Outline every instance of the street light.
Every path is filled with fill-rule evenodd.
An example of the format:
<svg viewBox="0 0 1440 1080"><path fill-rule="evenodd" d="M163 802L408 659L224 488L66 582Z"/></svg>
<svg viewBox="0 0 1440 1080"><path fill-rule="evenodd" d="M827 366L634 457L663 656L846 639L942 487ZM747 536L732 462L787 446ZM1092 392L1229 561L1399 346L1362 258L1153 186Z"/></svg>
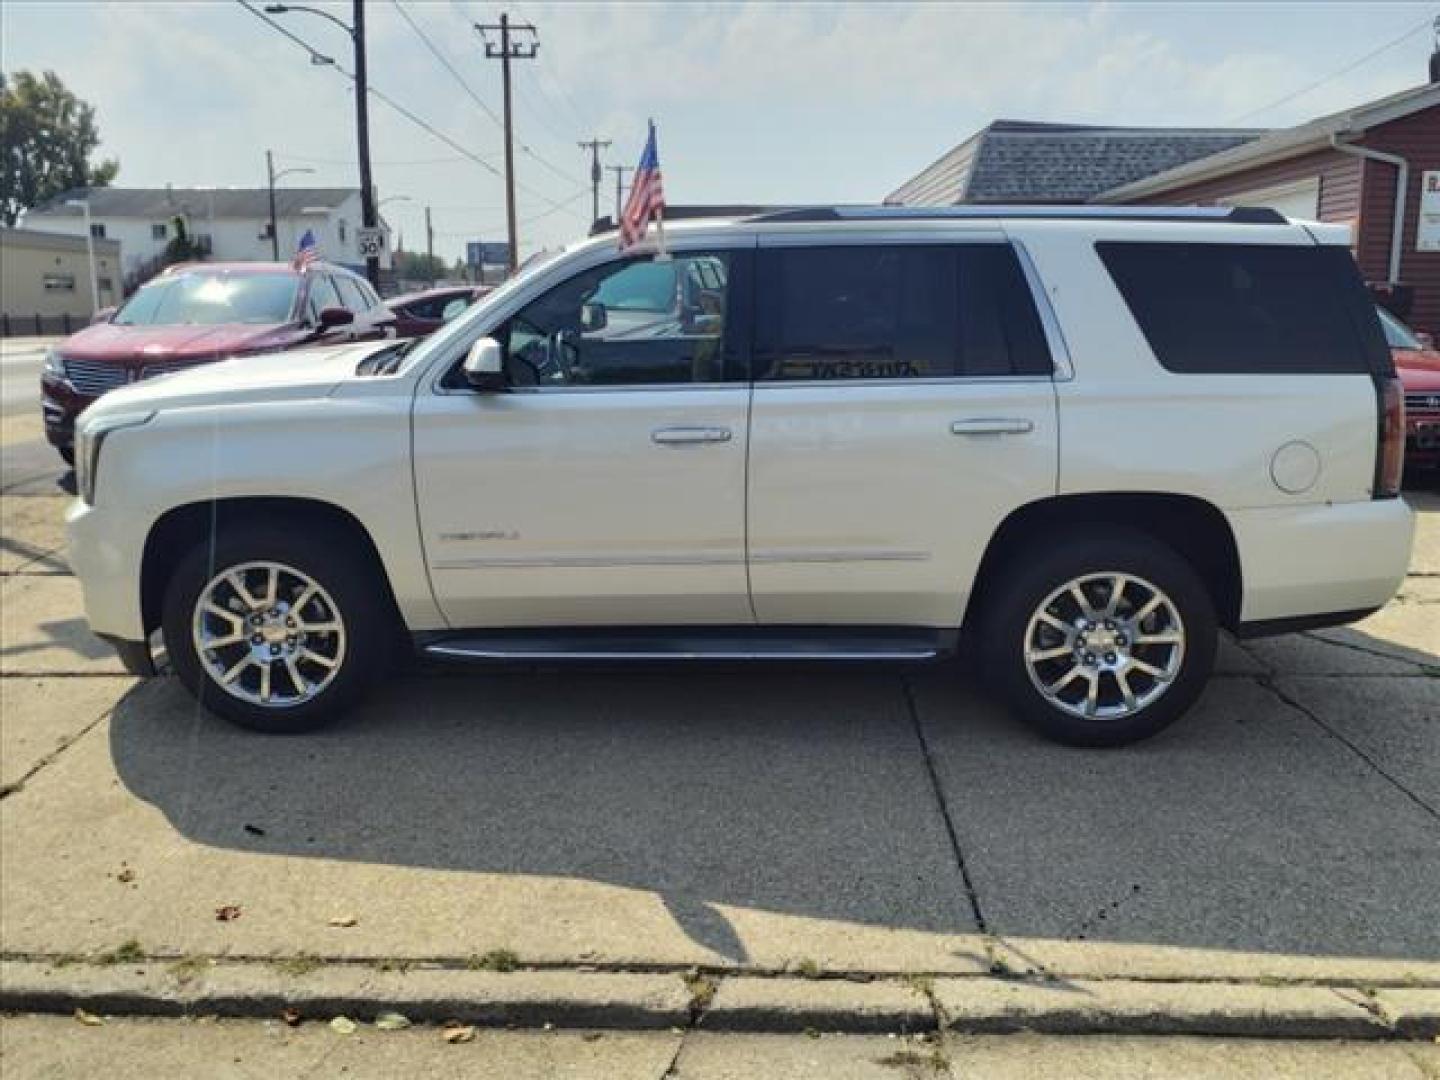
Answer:
<svg viewBox="0 0 1440 1080"><path fill-rule="evenodd" d="M97 277L89 199L73 199L65 201L67 206L78 207L83 209L92 303L92 316L99 310Z"/></svg>
<svg viewBox="0 0 1440 1080"><path fill-rule="evenodd" d="M272 151L266 150L269 205L269 230L272 243L272 258L276 261L280 261L275 196L275 186L277 180L289 174L313 173L317 170L306 167L294 167L276 172L274 168Z"/></svg>
<svg viewBox="0 0 1440 1080"><path fill-rule="evenodd" d="M267 14L278 15L294 12L312 14L323 18L344 30L352 41L354 56L355 103L363 224L365 230L374 230L378 222L372 187L368 126L368 99L364 20L364 0L352 0L353 22L349 24L322 9L301 5L269 4L264 9ZM366 256L366 274L372 286L379 287L379 255ZM311 64L333 63L331 59L311 50Z"/></svg>

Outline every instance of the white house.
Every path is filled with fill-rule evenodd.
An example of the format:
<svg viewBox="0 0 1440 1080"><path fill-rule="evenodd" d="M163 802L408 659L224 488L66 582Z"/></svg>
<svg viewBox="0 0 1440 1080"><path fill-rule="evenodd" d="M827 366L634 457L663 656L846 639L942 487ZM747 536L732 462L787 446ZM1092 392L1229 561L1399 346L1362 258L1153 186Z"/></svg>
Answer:
<svg viewBox="0 0 1440 1080"><path fill-rule="evenodd" d="M88 199L93 235L122 242L124 276L128 284L158 268L159 258L177 234L175 219L182 219L188 236L215 261L265 261L274 258L269 231L269 194L266 188L176 188L146 189L107 187L69 190L24 213L22 223L25 229L84 236L84 210L69 203ZM363 272L365 262L358 249L357 234L362 218L358 188L276 188L275 205L279 259L290 259L307 229L315 235L323 259ZM388 266L388 241L382 265Z"/></svg>

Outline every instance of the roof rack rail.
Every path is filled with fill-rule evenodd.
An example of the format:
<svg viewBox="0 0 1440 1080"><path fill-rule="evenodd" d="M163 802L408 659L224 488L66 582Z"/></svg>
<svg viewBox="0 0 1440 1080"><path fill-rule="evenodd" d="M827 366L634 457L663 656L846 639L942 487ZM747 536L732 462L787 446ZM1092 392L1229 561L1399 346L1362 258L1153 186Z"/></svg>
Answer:
<svg viewBox="0 0 1440 1080"><path fill-rule="evenodd" d="M1170 222L1227 222L1249 224L1286 224L1288 219L1273 209L1261 207L1067 206L973 204L945 207L875 206L822 206L793 208L758 214L744 219L750 223L776 224L837 221L942 220L989 219L994 218L1061 220L1132 220Z"/></svg>

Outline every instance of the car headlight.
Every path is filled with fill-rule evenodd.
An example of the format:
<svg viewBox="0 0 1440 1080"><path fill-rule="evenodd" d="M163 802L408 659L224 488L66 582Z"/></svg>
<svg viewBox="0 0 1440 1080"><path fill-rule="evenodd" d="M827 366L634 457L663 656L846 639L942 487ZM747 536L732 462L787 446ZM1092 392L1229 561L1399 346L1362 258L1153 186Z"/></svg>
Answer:
<svg viewBox="0 0 1440 1080"><path fill-rule="evenodd" d="M49 348L46 352L43 368L44 374L60 379L67 379L68 375L62 355L53 348Z"/></svg>
<svg viewBox="0 0 1440 1080"><path fill-rule="evenodd" d="M87 504L94 505L95 487L100 451L106 436L114 431L147 423L155 414L154 410L142 412L119 412L92 418L78 425L75 449L75 464L78 495Z"/></svg>

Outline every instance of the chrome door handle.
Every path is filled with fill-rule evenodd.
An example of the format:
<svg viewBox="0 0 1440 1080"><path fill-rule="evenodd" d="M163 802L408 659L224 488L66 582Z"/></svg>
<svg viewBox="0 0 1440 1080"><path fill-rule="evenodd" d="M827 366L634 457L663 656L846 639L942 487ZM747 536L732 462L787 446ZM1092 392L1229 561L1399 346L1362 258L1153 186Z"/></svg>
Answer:
<svg viewBox="0 0 1440 1080"><path fill-rule="evenodd" d="M668 427L655 429L650 436L653 443L666 446L711 443L722 443L731 441L732 433L728 427Z"/></svg>
<svg viewBox="0 0 1440 1080"><path fill-rule="evenodd" d="M982 435L1025 434L1034 430L1034 424L1030 420L1014 418L972 418L953 422L949 428L954 435Z"/></svg>

